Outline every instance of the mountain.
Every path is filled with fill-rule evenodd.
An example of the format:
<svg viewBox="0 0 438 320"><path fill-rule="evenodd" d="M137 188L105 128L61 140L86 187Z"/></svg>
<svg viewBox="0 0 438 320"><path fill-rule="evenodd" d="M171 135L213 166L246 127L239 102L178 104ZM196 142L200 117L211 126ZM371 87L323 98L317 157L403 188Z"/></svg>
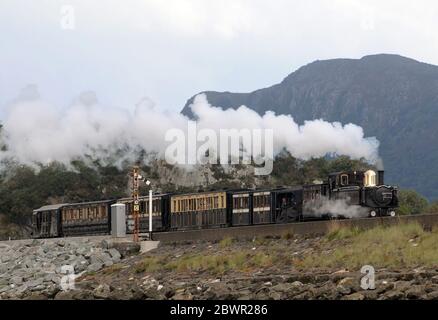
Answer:
<svg viewBox="0 0 438 320"><path fill-rule="evenodd" d="M380 142L380 154L383 160L386 172L386 182L398 185L403 188L415 189L430 199L438 199L438 66L419 62L399 55L380 54L367 56L360 59L339 59L316 61L300 68L285 78L281 83L248 93L237 93L208 91L204 92L211 104L225 108L236 108L244 104L261 114L273 109L277 114L290 114L299 123L309 120L321 118L328 121L339 121L345 124L351 122L363 127L366 136L376 136ZM182 113L192 117L190 106L194 97L187 101Z"/></svg>

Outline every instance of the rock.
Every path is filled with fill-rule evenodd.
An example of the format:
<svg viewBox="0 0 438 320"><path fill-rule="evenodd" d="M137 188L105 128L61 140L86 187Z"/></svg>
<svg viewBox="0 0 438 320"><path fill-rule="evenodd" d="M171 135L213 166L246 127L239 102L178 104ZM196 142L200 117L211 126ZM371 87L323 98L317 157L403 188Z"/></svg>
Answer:
<svg viewBox="0 0 438 320"><path fill-rule="evenodd" d="M193 297L191 293L186 291L187 290L177 290L175 294L172 298L172 300L193 300Z"/></svg>
<svg viewBox="0 0 438 320"><path fill-rule="evenodd" d="M111 289L109 285L105 284L100 284L93 292L94 297L98 299L108 299L111 293Z"/></svg>
<svg viewBox="0 0 438 320"><path fill-rule="evenodd" d="M384 294L382 298L390 300L398 300L404 297L404 294L401 292L397 290L395 290Z"/></svg>
<svg viewBox="0 0 438 320"><path fill-rule="evenodd" d="M101 247L104 249L109 249L113 247L114 243L112 240L108 239L105 239L101 241Z"/></svg>
<svg viewBox="0 0 438 320"><path fill-rule="evenodd" d="M9 284L20 285L23 283L23 278L19 276L14 276L10 278L9 283Z"/></svg>
<svg viewBox="0 0 438 320"><path fill-rule="evenodd" d="M73 293L68 291L61 291L57 293L54 298L56 300L73 300Z"/></svg>
<svg viewBox="0 0 438 320"><path fill-rule="evenodd" d="M347 277L340 280L337 285L337 291L342 294L347 295L348 295L355 292L359 290L360 286L359 284L359 280L351 277Z"/></svg>
<svg viewBox="0 0 438 320"><path fill-rule="evenodd" d="M0 288L3 286L7 286L9 283L9 279L5 278L0 278Z"/></svg>
<svg viewBox="0 0 438 320"><path fill-rule="evenodd" d="M11 288L8 286L4 286L0 288L0 293L3 293L9 291Z"/></svg>
<svg viewBox="0 0 438 320"><path fill-rule="evenodd" d="M24 300L47 300L47 298L44 294L36 292L33 292L32 294L24 298Z"/></svg>
<svg viewBox="0 0 438 320"><path fill-rule="evenodd" d="M299 281L295 281L291 283L291 286L295 287L299 287L303 286L303 283Z"/></svg>
<svg viewBox="0 0 438 320"><path fill-rule="evenodd" d="M92 293L88 291L76 290L70 290L68 291L60 291L55 295L54 299L57 300L89 300L94 298L93 294Z"/></svg>
<svg viewBox="0 0 438 320"><path fill-rule="evenodd" d="M434 291L429 293L428 293L426 297L427 299L436 300L438 299L438 291Z"/></svg>
<svg viewBox="0 0 438 320"><path fill-rule="evenodd" d="M102 252L94 252L90 257L90 264L102 264L107 267L113 265L113 262L110 255L108 253Z"/></svg>
<svg viewBox="0 0 438 320"><path fill-rule="evenodd" d="M408 290L412 287L412 283L408 281L398 281L394 283L394 289L398 290L403 292Z"/></svg>
<svg viewBox="0 0 438 320"><path fill-rule="evenodd" d="M370 300L376 300L378 296L377 292L375 291L377 290L367 290L360 292L364 295L365 299Z"/></svg>
<svg viewBox="0 0 438 320"><path fill-rule="evenodd" d="M46 289L41 292L46 295L48 298L53 299L55 296L60 290L59 286L57 285L49 285Z"/></svg>
<svg viewBox="0 0 438 320"><path fill-rule="evenodd" d="M139 243L129 242L121 242L119 243L115 243L113 244L113 248L114 248L120 253L122 258L130 255L137 254L140 250L140 245Z"/></svg>
<svg viewBox="0 0 438 320"><path fill-rule="evenodd" d="M95 264L91 264L87 267L87 271L90 272L96 272L102 269L103 268L103 264L101 263L93 263Z"/></svg>
<svg viewBox="0 0 438 320"><path fill-rule="evenodd" d="M84 247L80 247L76 249L76 254L82 256L86 255L87 252L89 252L89 248Z"/></svg>
<svg viewBox="0 0 438 320"><path fill-rule="evenodd" d="M282 296L279 292L271 290L268 295L269 297L270 298L274 300L280 300Z"/></svg>
<svg viewBox="0 0 438 320"><path fill-rule="evenodd" d="M108 252L113 260L114 261L118 262L121 258L121 255L117 249L114 248L110 248Z"/></svg>
<svg viewBox="0 0 438 320"><path fill-rule="evenodd" d="M28 285L24 284L22 285L15 290L17 292L15 293L22 294L28 290Z"/></svg>
<svg viewBox="0 0 438 320"><path fill-rule="evenodd" d="M291 284L287 283L280 283L272 287L272 290L280 292L286 292L290 291L293 287L297 287Z"/></svg>
<svg viewBox="0 0 438 320"><path fill-rule="evenodd" d="M58 245L60 247L64 247L66 244L66 242L62 239L57 241L56 240L56 245Z"/></svg>
<svg viewBox="0 0 438 320"><path fill-rule="evenodd" d="M0 256L0 262L5 263L10 261L11 259L12 258L8 255L2 255L4 256Z"/></svg>
<svg viewBox="0 0 438 320"><path fill-rule="evenodd" d="M365 298L366 297L362 294L358 292L352 294L350 294L343 297L342 299L347 300L364 300Z"/></svg>
<svg viewBox="0 0 438 320"><path fill-rule="evenodd" d="M42 278L39 278L26 282L26 285L31 289L39 286L43 284L44 280Z"/></svg>
<svg viewBox="0 0 438 320"><path fill-rule="evenodd" d="M51 273L47 274L44 278L44 281L47 282L51 282L55 284L60 284L61 280L61 279L62 278L57 275L53 273Z"/></svg>
<svg viewBox="0 0 438 320"><path fill-rule="evenodd" d="M426 294L425 289L425 287L421 285L415 285L417 286L413 286L405 292L408 299L418 299L424 295Z"/></svg>

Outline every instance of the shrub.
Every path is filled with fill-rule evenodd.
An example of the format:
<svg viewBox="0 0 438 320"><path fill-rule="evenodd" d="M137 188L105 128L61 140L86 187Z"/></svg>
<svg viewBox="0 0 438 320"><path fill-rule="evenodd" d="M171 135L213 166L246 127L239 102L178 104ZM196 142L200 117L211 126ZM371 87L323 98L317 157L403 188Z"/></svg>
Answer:
<svg viewBox="0 0 438 320"><path fill-rule="evenodd" d="M425 212L428 206L428 200L415 191L413 190L400 190L398 194L399 200L399 207L398 211L400 215L407 214L417 214Z"/></svg>

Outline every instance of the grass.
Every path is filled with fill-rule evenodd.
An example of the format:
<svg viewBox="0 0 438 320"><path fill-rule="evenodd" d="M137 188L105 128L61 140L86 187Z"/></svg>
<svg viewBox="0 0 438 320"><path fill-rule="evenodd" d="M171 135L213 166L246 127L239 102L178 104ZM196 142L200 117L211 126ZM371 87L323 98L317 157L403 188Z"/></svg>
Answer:
<svg viewBox="0 0 438 320"><path fill-rule="evenodd" d="M105 268L102 272L104 274L113 274L118 272L123 269L123 265L119 263L120 264L115 264L110 266L110 267Z"/></svg>
<svg viewBox="0 0 438 320"><path fill-rule="evenodd" d="M147 257L141 262L135 265L134 270L137 273L150 272L154 272L159 270L163 267L163 263L165 262L166 257L158 256L160 257Z"/></svg>
<svg viewBox="0 0 438 320"><path fill-rule="evenodd" d="M206 255L202 254L191 254L180 257L171 261L167 256L153 257L147 257L142 262L135 266L136 273L147 272L153 272L159 270L163 270L181 272L207 272L216 275L223 274L229 271L237 271L248 272L260 267L270 267L282 260L276 252L267 253L265 252L255 252L252 250L242 250L242 251L219 254Z"/></svg>
<svg viewBox="0 0 438 320"><path fill-rule="evenodd" d="M326 248L330 250L325 254L311 254L305 257L301 260L295 258L294 263L301 268L319 267L338 268L359 268L364 265L369 264L375 267L385 267L394 268L405 267L434 266L438 264L438 229L431 232L424 231L421 225L417 223L408 223L389 227L381 226L366 230L362 230L352 227L340 228L336 228L328 233L324 239ZM336 245L332 242L340 240L343 242Z"/></svg>
<svg viewBox="0 0 438 320"><path fill-rule="evenodd" d="M250 272L271 267L294 268L305 271L312 268L360 270L363 265L371 265L377 268L386 268L395 269L404 267L433 266L438 265L438 227L426 232L419 223L409 223L390 226L380 226L365 230L354 227L344 227L334 222L329 231L322 239L308 247L300 254L296 255L296 243L288 240L292 235L276 239L256 238L253 242L256 248L237 246L232 238L224 238L217 246L223 249L208 255L204 252L189 253L178 257L170 255L156 255L148 256L134 267L137 273L162 271L173 272L206 272L216 276L232 271L243 272Z"/></svg>
<svg viewBox="0 0 438 320"><path fill-rule="evenodd" d="M329 231L326 236L326 239L329 241L338 240L342 240L354 237L358 235L362 230L356 226L352 227L344 227L340 226L338 222L333 220L329 226Z"/></svg>
<svg viewBox="0 0 438 320"><path fill-rule="evenodd" d="M228 237L223 238L219 243L219 247L222 248L230 247L233 244L234 240L233 238L228 236Z"/></svg>

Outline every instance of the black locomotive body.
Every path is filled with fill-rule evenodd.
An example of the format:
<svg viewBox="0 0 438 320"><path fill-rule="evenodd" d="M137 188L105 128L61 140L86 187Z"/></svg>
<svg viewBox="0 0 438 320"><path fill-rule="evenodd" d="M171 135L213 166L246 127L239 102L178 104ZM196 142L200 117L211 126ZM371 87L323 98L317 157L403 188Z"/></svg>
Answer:
<svg viewBox="0 0 438 320"><path fill-rule="evenodd" d="M371 217L380 216L395 216L395 211L398 206L398 198L397 194L398 188L393 186L384 185L384 172L380 171L376 172L372 170L364 171L342 172L329 175L328 188L330 199L342 199L349 205L359 206L365 209L364 212Z"/></svg>
<svg viewBox="0 0 438 320"><path fill-rule="evenodd" d="M384 216L394 216L398 204L397 187L385 185L383 171L348 171L329 174L327 181L308 185L267 189L249 189L227 190L180 194L154 194L152 201L152 232L213 228L282 223L339 217ZM50 205L34 210L32 221L33 225L33 236L37 238L106 234L111 233L111 205L117 202L125 205L128 234L133 232L133 206L132 197L123 199L69 204ZM140 233L149 232L149 196L144 196L139 198L140 222ZM359 214L351 215L352 211Z"/></svg>

